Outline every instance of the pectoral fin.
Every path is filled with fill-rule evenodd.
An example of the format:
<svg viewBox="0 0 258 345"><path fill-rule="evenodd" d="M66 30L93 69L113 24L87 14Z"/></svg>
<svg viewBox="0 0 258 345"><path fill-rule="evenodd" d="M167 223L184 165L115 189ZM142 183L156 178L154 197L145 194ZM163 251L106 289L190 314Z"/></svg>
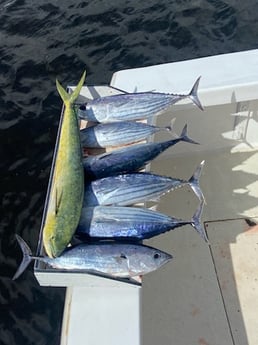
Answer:
<svg viewBox="0 0 258 345"><path fill-rule="evenodd" d="M121 253L120 256L116 256L115 259L117 262L117 263L121 263L125 260L128 260L125 254L123 253Z"/></svg>

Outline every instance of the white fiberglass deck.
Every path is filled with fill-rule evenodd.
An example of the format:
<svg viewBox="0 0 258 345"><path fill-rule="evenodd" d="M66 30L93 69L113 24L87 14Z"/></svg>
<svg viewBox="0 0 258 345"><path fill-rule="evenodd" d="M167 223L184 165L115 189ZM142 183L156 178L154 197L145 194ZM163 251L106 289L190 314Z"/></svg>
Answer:
<svg viewBox="0 0 258 345"><path fill-rule="evenodd" d="M170 263L157 271L145 276L141 291L137 288L90 288L76 287L67 289L66 311L64 317L62 344L75 345L111 344L176 345L258 345L258 228L255 224L258 213L258 100L258 50L212 57L115 73L111 84L127 91L144 91L148 90L180 92L187 92L197 77L202 74L200 85L200 98L205 108L204 112L189 104L173 107L155 120L158 125L168 125L172 117L176 117L175 128L178 135L186 122L190 137L200 142L200 146L182 143L170 149L151 164L151 171L164 175L188 179L198 164L205 158L205 164L201 181L201 185L206 201L202 218L210 241L210 247L200 238L190 226L177 229L145 242L170 253L175 257ZM190 218L199 202L189 188L169 193L161 198L158 207L158 211L185 219ZM154 140L164 140L169 138L169 133L161 133Z"/></svg>

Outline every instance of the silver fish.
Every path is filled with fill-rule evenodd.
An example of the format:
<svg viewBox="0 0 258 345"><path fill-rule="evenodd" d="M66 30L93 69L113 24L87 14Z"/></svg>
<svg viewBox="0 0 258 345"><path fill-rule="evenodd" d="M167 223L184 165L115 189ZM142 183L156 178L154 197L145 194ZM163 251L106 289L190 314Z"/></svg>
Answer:
<svg viewBox="0 0 258 345"><path fill-rule="evenodd" d="M173 94L153 92L145 92L121 94L97 98L89 101L88 103L81 105L78 109L78 116L83 119L90 121L102 123L108 122L137 120L142 119L146 119L165 111L167 108L183 99L190 98L194 104L202 110L203 108L197 94L200 78L200 76L194 84L189 94L179 95L181 94Z"/></svg>
<svg viewBox="0 0 258 345"><path fill-rule="evenodd" d="M137 144L98 155L91 155L83 159L85 175L88 179L93 179L106 177L119 174L137 171L160 154L172 146L176 145L178 142L182 141L195 144L199 144L187 136L187 127L186 124L178 138L162 142L158 142Z"/></svg>
<svg viewBox="0 0 258 345"><path fill-rule="evenodd" d="M144 240L185 225L191 225L207 243L208 240L200 219L202 214L203 202L201 202L192 218L188 221L175 218L153 210L140 207L107 206L83 207L80 221L75 234L83 238L86 236L92 238L124 240L128 239L135 240Z"/></svg>
<svg viewBox="0 0 258 345"><path fill-rule="evenodd" d="M139 244L125 243L107 243L89 244L83 243L66 249L60 256L55 258L45 257L36 257L31 255L31 250L25 242L20 236L16 235L17 240L23 253L23 259L13 279L17 279L23 272L32 260L37 260L45 263L54 268L66 270L75 270L107 275L112 277L127 278L144 275L157 269L165 264L172 259L171 255L152 247Z"/></svg>
<svg viewBox="0 0 258 345"><path fill-rule="evenodd" d="M156 201L161 196L169 191L177 189L187 185L189 185L200 200L204 200L203 194L199 185L199 180L204 162L204 160L197 168L193 175L189 180L185 180L162 176L149 173L140 173L122 174L99 179L86 184L84 196L84 206L110 205L125 206L140 202L144 202L148 200Z"/></svg>
<svg viewBox="0 0 258 345"><path fill-rule="evenodd" d="M89 127L84 128L80 132L81 142L83 147L92 148L103 148L119 146L126 145L133 143L139 142L145 139L149 136L157 132L162 130L171 131L173 127L169 126L165 127L161 127L149 125L145 123L129 121L123 121L119 122L115 122L99 124Z"/></svg>

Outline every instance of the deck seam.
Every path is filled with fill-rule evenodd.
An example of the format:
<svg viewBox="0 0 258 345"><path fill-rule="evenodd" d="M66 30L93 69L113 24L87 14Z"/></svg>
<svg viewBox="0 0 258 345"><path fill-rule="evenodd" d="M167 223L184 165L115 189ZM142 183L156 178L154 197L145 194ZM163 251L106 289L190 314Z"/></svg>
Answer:
<svg viewBox="0 0 258 345"><path fill-rule="evenodd" d="M212 261L214 268L220 293L226 318L227 320L228 326L232 341L232 345L236 345L234 338L233 333L230 322L228 314L226 307L226 305L224 297L222 292L222 288L219 280L218 273L215 262L214 257L212 250L212 248L210 244L209 249L211 256ZM208 232L206 228L205 226L207 238L209 239Z"/></svg>

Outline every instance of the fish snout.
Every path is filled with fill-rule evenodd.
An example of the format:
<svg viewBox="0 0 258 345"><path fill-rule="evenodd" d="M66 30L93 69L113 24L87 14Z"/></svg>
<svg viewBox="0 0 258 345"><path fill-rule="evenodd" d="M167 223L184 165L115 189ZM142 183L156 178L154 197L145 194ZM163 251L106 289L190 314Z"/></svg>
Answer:
<svg viewBox="0 0 258 345"><path fill-rule="evenodd" d="M172 260L173 256L171 254L159 251L153 253L153 260L156 264L157 266L161 266L165 264L171 260Z"/></svg>
<svg viewBox="0 0 258 345"><path fill-rule="evenodd" d="M63 250L60 250L56 244L56 241L55 236L51 235L47 240L45 237L44 244L44 248L46 253L48 257L52 258L56 258L57 257L61 254Z"/></svg>

